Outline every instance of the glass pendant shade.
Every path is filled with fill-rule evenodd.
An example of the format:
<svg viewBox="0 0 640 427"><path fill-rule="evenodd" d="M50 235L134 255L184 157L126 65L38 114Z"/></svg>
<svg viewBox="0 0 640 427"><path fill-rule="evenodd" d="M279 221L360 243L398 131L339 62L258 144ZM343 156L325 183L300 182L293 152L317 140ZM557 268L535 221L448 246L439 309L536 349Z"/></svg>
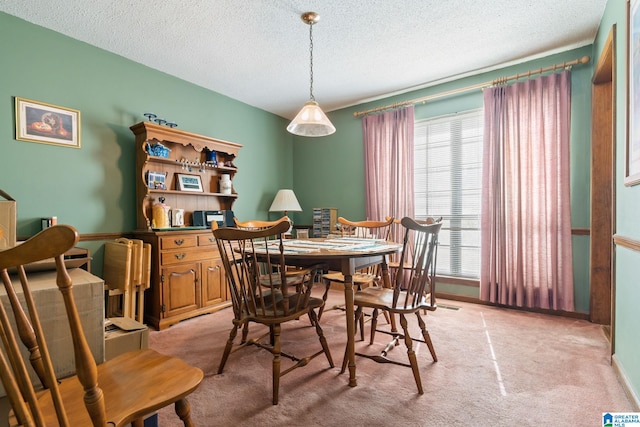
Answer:
<svg viewBox="0 0 640 427"><path fill-rule="evenodd" d="M317 137L331 135L337 130L322 110L316 101L311 100L304 104L304 105L300 111L287 127L287 131L296 135L308 137Z"/></svg>

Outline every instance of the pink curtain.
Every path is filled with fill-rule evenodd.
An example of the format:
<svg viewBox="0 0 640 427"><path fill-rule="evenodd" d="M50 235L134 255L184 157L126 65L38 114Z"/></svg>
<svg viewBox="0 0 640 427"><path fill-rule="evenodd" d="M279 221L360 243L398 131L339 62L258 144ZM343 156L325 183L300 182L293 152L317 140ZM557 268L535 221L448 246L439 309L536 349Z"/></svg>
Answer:
<svg viewBox="0 0 640 427"><path fill-rule="evenodd" d="M366 213L367 219L376 220L382 220L387 216L398 218L406 216L414 217L413 180L414 120L414 106L408 107L379 114L364 117L362 121L365 168Z"/></svg>
<svg viewBox="0 0 640 427"><path fill-rule="evenodd" d="M571 234L569 157L571 81L569 70L511 85L491 88L484 91L485 128L483 162L483 196L481 230L481 262L480 295L481 300L504 305L574 311Z"/></svg>

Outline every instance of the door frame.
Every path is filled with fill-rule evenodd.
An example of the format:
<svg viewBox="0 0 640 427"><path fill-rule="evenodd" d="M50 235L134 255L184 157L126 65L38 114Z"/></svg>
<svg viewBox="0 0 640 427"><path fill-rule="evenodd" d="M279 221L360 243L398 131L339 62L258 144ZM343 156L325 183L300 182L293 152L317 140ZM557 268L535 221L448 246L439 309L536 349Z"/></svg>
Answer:
<svg viewBox="0 0 640 427"><path fill-rule="evenodd" d="M611 355L614 350L615 289L614 272L614 251L613 236L615 232L615 180L616 117L616 24L611 29L595 67L592 82L591 153L590 260L590 318L592 322L610 326L610 330L606 331L611 343Z"/></svg>

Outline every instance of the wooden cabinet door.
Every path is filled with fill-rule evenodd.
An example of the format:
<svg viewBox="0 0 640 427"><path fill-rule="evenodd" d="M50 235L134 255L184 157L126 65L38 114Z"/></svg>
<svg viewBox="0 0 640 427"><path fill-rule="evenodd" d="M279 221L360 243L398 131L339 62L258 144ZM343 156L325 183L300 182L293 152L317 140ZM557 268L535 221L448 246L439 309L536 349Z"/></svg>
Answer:
<svg viewBox="0 0 640 427"><path fill-rule="evenodd" d="M202 306L208 306L218 304L227 300L226 283L226 278L222 261L219 257L202 263L202 273L203 277L202 284Z"/></svg>
<svg viewBox="0 0 640 427"><path fill-rule="evenodd" d="M161 282L163 290L162 306L161 309L163 318L169 317L194 310L200 307L200 263L188 263L162 268Z"/></svg>

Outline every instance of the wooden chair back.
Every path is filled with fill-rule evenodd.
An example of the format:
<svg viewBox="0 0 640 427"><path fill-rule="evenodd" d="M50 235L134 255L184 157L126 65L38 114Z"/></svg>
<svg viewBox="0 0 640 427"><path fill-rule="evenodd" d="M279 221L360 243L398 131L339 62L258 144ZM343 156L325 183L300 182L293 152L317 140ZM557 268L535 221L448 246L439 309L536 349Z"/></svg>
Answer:
<svg viewBox="0 0 640 427"><path fill-rule="evenodd" d="M369 239L376 239L388 241L391 235L391 228L394 223L394 217L388 217L383 221L370 220L358 221L352 221L340 216L338 220L340 236L344 238ZM352 280L357 289L361 289L365 285L379 282L382 276L381 264L370 266L360 270L352 276ZM322 298L326 302L331 283L333 282L344 283L345 279L342 273L338 272L331 272L322 276L325 283L325 290ZM320 310L318 317L321 318L325 308L323 305ZM362 319L361 330L363 334L364 321ZM341 308L338 305L334 308Z"/></svg>
<svg viewBox="0 0 640 427"><path fill-rule="evenodd" d="M348 237L372 239L390 240L391 235L391 231L394 221L394 217L388 217L383 221L372 220L356 221L349 220L343 217L339 217L338 220L340 227L339 231L342 237Z"/></svg>
<svg viewBox="0 0 640 427"><path fill-rule="evenodd" d="M401 218L395 218L391 233L391 240L395 242L401 243L404 235L404 229L401 225ZM431 224L438 222L442 222L443 218L442 216L438 218L432 217L427 217L424 219L415 219L416 222L420 224L426 225ZM392 218L387 216L386 219Z"/></svg>
<svg viewBox="0 0 640 427"><path fill-rule="evenodd" d="M234 221L237 228L248 230L259 230L275 226L281 222L285 221L290 222L288 216L284 216L279 219L274 221L255 220L239 221L237 217L234 217Z"/></svg>
<svg viewBox="0 0 640 427"><path fill-rule="evenodd" d="M389 241L391 237L392 228L394 221L394 217L386 217L384 221L374 220L352 221L340 216L337 221L340 225L340 233L342 237L351 237L361 239L373 239ZM375 265L359 271L359 273L371 276L373 278L378 278L381 276L380 265Z"/></svg>
<svg viewBox="0 0 640 427"><path fill-rule="evenodd" d="M64 263L64 253L75 246L79 238L76 229L66 225L55 225L44 230L20 245L0 252L0 276L9 304L0 304L0 376L12 409L9 418L9 425L32 426L58 425L63 426L122 426L127 424L142 425L144 417L171 403L175 403L177 413L186 425L191 425L189 404L184 397L197 388L203 377L202 371L176 358L163 355L149 349L128 352L98 365L91 351L84 333L73 293L73 283ZM61 294L68 325L60 324L60 331L70 331L75 363L75 375L57 379L54 368L55 356L47 345L26 265L51 258L55 261L57 287ZM34 379L30 375L30 371L35 372Z"/></svg>
<svg viewBox="0 0 640 427"><path fill-rule="evenodd" d="M421 224L412 218L406 217L401 219L401 224L404 228L403 246L398 265L404 265L403 274L395 274L393 284L394 292L392 309L403 309L420 306L434 311L436 307L435 290L435 283L438 235L443 223ZM426 298L427 304L422 303L422 297Z"/></svg>
<svg viewBox="0 0 640 427"><path fill-rule="evenodd" d="M398 243L401 243L404 236L404 229L401 224L401 219L394 219L391 235L391 240ZM391 254L388 265L392 276L396 274L400 264L399 262L400 254ZM426 225L442 222L443 217L436 218L432 217L428 217L424 219L414 219L415 222L419 224ZM405 268L411 266L410 260L413 255L415 242L410 239L410 251L405 256ZM387 217L388 220L391 217Z"/></svg>
<svg viewBox="0 0 640 427"><path fill-rule="evenodd" d="M22 244L8 250L0 252L0 274L10 305L0 309L1 334L5 353L0 353L0 370L4 387L19 425L45 425L45 414L41 410L35 387L31 380L21 347L26 348L29 354L28 359L37 376L42 388L48 389L60 425L68 425L67 413L54 371L51 355L44 338L42 327L24 266L30 263L50 258L55 260L57 272L56 282L62 295L74 344L76 367L87 397L87 409L91 414L92 419L102 420L106 424L104 403L101 390L97 387L96 365L85 337L80 322L72 291L72 284L64 263L64 253L74 247L78 240L78 233L71 227L58 225L46 229ZM15 281L20 282L24 303L18 298L18 291L14 285ZM10 269L16 272L10 276Z"/></svg>
<svg viewBox="0 0 640 427"><path fill-rule="evenodd" d="M226 273L236 320L244 317L266 319L270 318L274 322L281 322L290 316L299 316L301 310L305 309L311 293L313 271L307 270L303 286L281 286L281 283L286 283L286 271L280 267L286 264L282 234L289 229L288 221L281 221L274 226L259 230L247 230L231 228L220 228L214 232ZM263 275L264 270L279 273Z"/></svg>

